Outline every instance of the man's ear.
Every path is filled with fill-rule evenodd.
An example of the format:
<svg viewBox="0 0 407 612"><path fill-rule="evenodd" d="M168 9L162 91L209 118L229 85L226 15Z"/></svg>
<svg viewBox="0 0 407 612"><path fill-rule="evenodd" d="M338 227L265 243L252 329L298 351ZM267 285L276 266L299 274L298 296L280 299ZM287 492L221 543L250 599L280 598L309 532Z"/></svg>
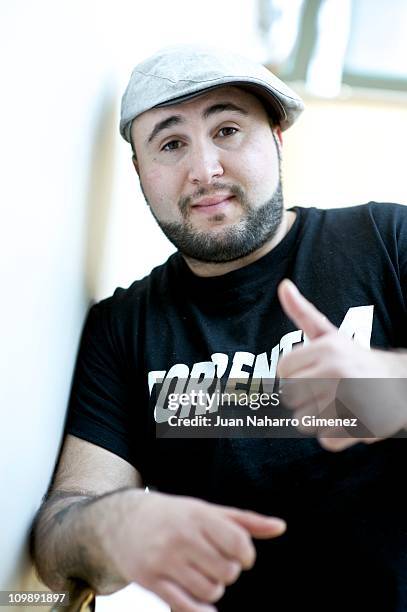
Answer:
<svg viewBox="0 0 407 612"><path fill-rule="evenodd" d="M137 159L135 155L132 156L132 161L136 171L139 176L139 167Z"/></svg>
<svg viewBox="0 0 407 612"><path fill-rule="evenodd" d="M281 147L283 146L283 142L282 131L280 126L275 126L273 129L273 130L276 135Z"/></svg>

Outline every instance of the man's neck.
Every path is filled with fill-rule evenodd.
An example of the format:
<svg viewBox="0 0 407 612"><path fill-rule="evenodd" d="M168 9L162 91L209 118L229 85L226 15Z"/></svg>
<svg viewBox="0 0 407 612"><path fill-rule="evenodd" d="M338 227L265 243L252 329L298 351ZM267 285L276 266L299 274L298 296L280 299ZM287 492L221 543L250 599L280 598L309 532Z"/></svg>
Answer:
<svg viewBox="0 0 407 612"><path fill-rule="evenodd" d="M295 221L296 213L292 211L284 211L283 217L279 227L272 239L267 242L260 248L246 256L236 260L229 262L220 263L204 262L183 255L187 264L193 273L201 277L211 277L223 275L251 264L265 255L278 245L288 232Z"/></svg>

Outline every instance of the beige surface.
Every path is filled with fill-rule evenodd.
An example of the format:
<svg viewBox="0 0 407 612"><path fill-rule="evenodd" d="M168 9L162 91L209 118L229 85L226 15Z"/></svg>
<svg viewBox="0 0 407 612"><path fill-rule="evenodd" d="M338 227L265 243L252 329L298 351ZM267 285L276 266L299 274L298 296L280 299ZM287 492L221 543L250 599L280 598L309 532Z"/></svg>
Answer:
<svg viewBox="0 0 407 612"><path fill-rule="evenodd" d="M306 110L296 125L284 135L284 184L287 203L320 206L324 208L362 203L371 200L407 203L407 183L405 173L405 144L407 140L407 95L384 92L364 92L349 93L338 100L312 98L303 94Z"/></svg>

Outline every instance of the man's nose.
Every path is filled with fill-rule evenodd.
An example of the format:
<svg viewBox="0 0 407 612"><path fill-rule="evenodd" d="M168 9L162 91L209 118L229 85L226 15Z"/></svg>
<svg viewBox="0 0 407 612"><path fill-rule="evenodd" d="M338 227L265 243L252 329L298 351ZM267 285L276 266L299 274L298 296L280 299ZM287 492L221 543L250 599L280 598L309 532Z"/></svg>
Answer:
<svg viewBox="0 0 407 612"><path fill-rule="evenodd" d="M219 153L220 153L216 146L212 143L198 143L191 150L188 157L188 162L189 166L188 171L188 178L191 183L196 184L210 184L213 180L222 176L224 172Z"/></svg>

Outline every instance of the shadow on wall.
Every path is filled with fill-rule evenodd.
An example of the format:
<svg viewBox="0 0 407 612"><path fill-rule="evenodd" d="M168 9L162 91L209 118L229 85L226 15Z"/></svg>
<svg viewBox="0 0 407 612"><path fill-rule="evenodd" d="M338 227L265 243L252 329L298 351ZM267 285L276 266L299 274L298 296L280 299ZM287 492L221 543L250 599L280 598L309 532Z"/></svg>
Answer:
<svg viewBox="0 0 407 612"><path fill-rule="evenodd" d="M89 148L87 168L84 173L83 205L84 209L81 243L82 256L78 267L79 300L77 318L83 320L85 312L94 299L102 271L106 236L113 196L115 169L115 132L117 128L117 118L113 95L110 89L99 97L104 101L100 106L93 128L89 130L92 143ZM20 548L10 572L9 580L6 580L7 588L17 590L44 590L45 586L38 580L30 558L29 547L30 532L22 535ZM78 345L77 339L71 337L68 343L72 344L70 362L72 368ZM53 471L54 455L50 449L48 473L45 477L46 487ZM12 607L16 611L26 612L27 608ZM72 209L80 210L81 206L73 202ZM79 144L84 137L83 133L78 139ZM62 438L63 419L60 428ZM65 403L69 400L66 392ZM65 253L69 258L70 252Z"/></svg>
<svg viewBox="0 0 407 612"><path fill-rule="evenodd" d="M117 120L116 107L112 99L106 99L105 103L101 110L95 132L96 136L91 154L87 200L88 215L85 260L84 265L86 294L89 301L93 300L100 285L105 252L105 248L110 211L112 205L114 184L115 148L115 133L117 129Z"/></svg>

